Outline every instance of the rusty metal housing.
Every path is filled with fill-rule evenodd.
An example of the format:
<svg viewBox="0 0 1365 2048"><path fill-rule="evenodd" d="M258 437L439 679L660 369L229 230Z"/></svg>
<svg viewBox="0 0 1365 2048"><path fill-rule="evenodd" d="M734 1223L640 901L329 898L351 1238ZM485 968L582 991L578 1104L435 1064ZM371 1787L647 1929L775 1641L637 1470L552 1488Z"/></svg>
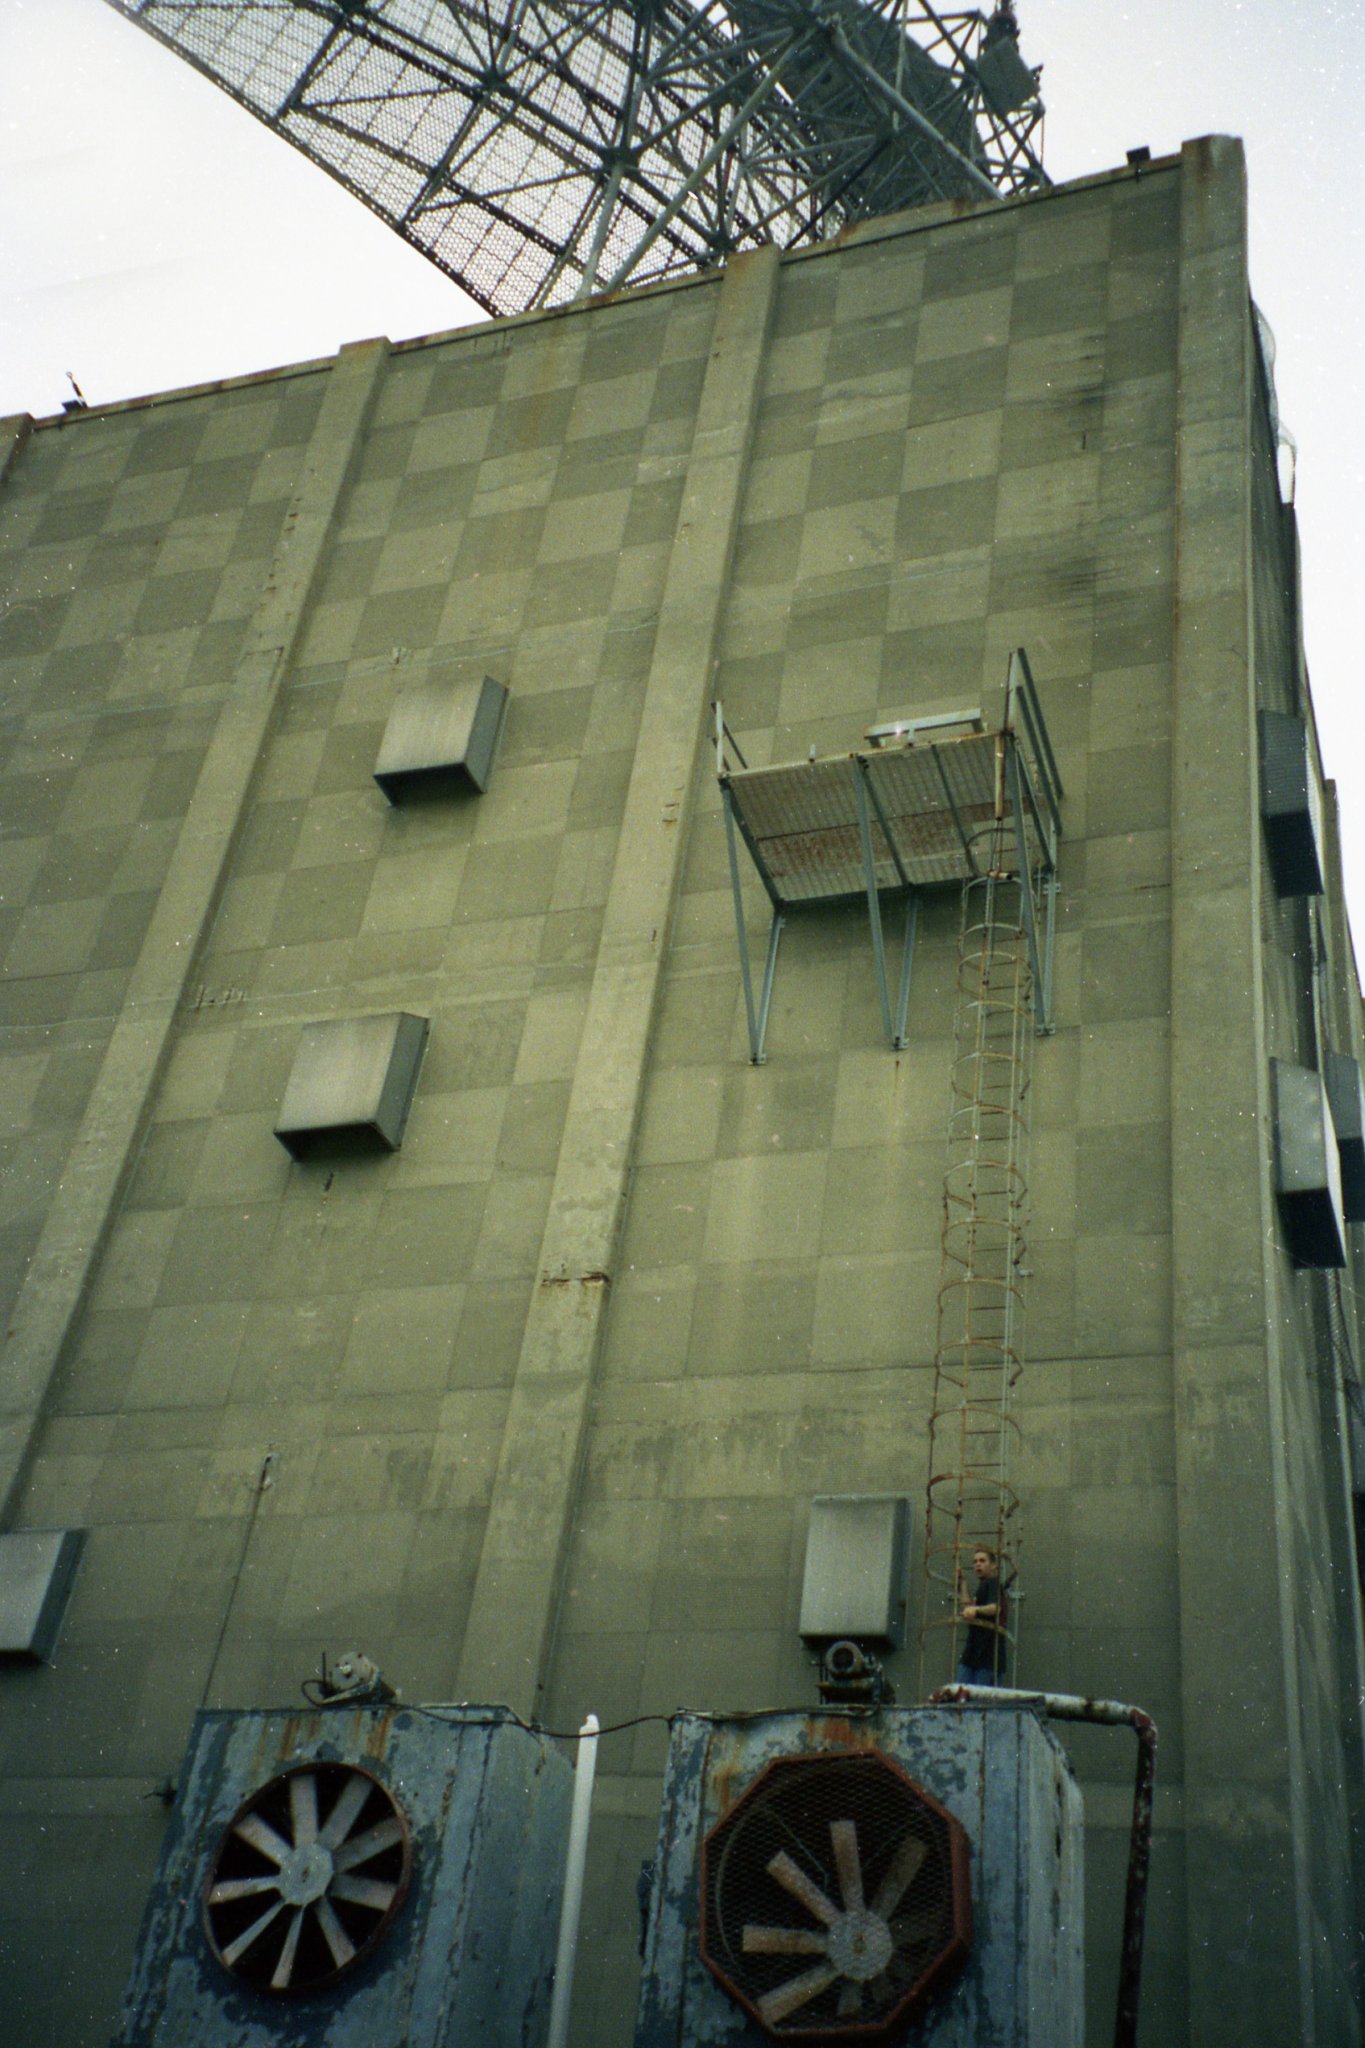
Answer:
<svg viewBox="0 0 1365 2048"><path fill-rule="evenodd" d="M549 1998L572 1773L549 1740L526 1729L505 1708L332 1706L315 1710L205 1711L196 1721L142 1930L117 2041L121 2048L242 2048L300 2038L324 2048L402 2041L406 2048L450 2048L474 2038L495 2048L515 2048L543 2025Z"/></svg>

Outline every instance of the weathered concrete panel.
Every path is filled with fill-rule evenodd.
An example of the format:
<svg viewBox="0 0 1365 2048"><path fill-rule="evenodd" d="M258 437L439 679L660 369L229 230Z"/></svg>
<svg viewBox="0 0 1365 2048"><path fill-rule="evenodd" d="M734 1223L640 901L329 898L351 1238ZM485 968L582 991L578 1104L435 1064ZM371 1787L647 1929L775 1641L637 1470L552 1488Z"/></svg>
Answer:
<svg viewBox="0 0 1365 2048"><path fill-rule="evenodd" d="M868 723L998 691L1010 649L1027 645L1066 787L1052 1034L1033 1060L1026 1356L1012 1469L1024 1527L1016 1660L1024 1681L1139 1699L1163 1732L1145 2026L1172 2044L1348 2039L1361 1791L1361 1642L1346 1404L1360 1354L1358 1229L1346 1288L1291 1268L1272 1194L1267 1064L1365 1054L1325 785L1326 896L1313 908L1274 895L1257 812L1254 711L1308 715L1293 517L1279 502L1266 391L1248 318L1239 152L1221 141L1028 201L872 222L829 248L764 256L672 288L456 334L306 369L33 426L1 487L6 830L0 846L1 1283L26 1302L12 1340L43 1367L15 1410L34 1447L11 1521L91 1532L55 1663L0 1686L0 1828L23 1881L21 1947L79 1956L66 1977L5 1957L0 1998L19 2033L69 2048L106 2041L162 1820L146 1793L179 1759L195 1708L289 1697L327 1649L362 1645L411 1698L507 1694L569 1730L592 1708L609 1724L587 1907L595 1970L580 1978L576 2041L621 2048L635 2001L638 1867L653 1831L669 1714L812 1703L815 1671L797 1631L810 1500L827 1493L921 1495L936 1337L942 1169L960 939L954 891L923 893L905 1050L887 1049L863 913L822 907L785 926L763 1068L749 1065L724 836L704 722L713 695L752 763L854 747ZM404 1012L432 1023L400 1152L293 1164L271 1133L304 1024ZM497 772L486 792L390 808L372 778L394 703L435 676L509 687ZM1108 2025L1130 1774L1122 1743L1081 1730L1066 1738L1087 1790L1091 2026ZM903 1702L919 1688L913 1639L887 1661ZM761 944L768 907L746 875L746 918ZM1208 1954L1247 1960L1226 1997Z"/></svg>

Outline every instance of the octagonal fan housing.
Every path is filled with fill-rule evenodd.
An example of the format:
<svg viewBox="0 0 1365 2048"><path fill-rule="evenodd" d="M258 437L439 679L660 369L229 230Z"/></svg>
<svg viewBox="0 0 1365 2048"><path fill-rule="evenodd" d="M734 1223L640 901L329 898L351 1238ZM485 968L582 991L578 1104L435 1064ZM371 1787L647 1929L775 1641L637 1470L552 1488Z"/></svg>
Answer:
<svg viewBox="0 0 1365 2048"><path fill-rule="evenodd" d="M412 1869L411 1838L406 1816L391 1792L369 1771L354 1764L319 1761L278 1773L243 1803L221 1834L204 1884L204 1925L211 1949L223 1967L242 1982L268 1994L298 1996L329 1987L373 1953L388 1932L407 1895Z"/></svg>
<svg viewBox="0 0 1365 2048"><path fill-rule="evenodd" d="M701 1853L701 1951L713 1976L769 2036L782 2042L894 2042L963 1964L972 1943L969 1847L960 1823L888 1756L869 1750L781 1757L773 1760L704 1838Z"/></svg>

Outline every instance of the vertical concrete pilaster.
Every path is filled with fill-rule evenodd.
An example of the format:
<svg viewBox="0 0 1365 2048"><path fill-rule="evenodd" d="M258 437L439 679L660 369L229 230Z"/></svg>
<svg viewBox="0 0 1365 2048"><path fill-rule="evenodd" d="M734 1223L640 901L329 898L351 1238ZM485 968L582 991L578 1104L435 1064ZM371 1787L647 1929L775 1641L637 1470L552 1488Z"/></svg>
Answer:
<svg viewBox="0 0 1365 2048"><path fill-rule="evenodd" d="M1294 1650L1291 1540L1279 1340L1272 1313L1276 1232L1269 1167L1269 1077L1260 933L1261 902L1251 517L1253 349L1247 269L1245 172L1240 143L1218 136L1184 145L1182 170L1177 416L1172 893L1172 1079L1173 1333L1191 2043L1312 2040L1304 1870L1306 1821ZM1252 1522L1245 1506L1254 1497L1275 1505Z"/></svg>
<svg viewBox="0 0 1365 2048"><path fill-rule="evenodd" d="M48 1386L87 1291L169 1047L176 1013L214 913L264 743L272 726L284 673L303 624L325 544L382 378L390 345L378 339L345 347L336 360L302 470L243 650L183 821L159 899L98 1075L0 1349L0 1523L12 1516L40 1425Z"/></svg>
<svg viewBox="0 0 1365 2048"><path fill-rule="evenodd" d="M725 273L662 602L635 758L533 1299L521 1349L459 1669L457 1697L501 1699L529 1712L543 1687L597 1361L643 1090L650 1037L686 843L698 749L711 692L714 651L746 473L760 375L778 271L777 251L768 248L735 258Z"/></svg>

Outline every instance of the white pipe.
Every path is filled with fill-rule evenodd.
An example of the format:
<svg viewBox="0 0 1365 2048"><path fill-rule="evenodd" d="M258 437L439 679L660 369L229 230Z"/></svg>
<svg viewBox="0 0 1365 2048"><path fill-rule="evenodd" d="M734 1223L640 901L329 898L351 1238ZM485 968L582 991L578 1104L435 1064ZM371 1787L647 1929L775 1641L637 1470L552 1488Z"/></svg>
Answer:
<svg viewBox="0 0 1365 2048"><path fill-rule="evenodd" d="M591 1802L595 1775L599 1720L590 1712L581 1727L573 1791L563 1893L546 2048L566 2048L584 1879Z"/></svg>

